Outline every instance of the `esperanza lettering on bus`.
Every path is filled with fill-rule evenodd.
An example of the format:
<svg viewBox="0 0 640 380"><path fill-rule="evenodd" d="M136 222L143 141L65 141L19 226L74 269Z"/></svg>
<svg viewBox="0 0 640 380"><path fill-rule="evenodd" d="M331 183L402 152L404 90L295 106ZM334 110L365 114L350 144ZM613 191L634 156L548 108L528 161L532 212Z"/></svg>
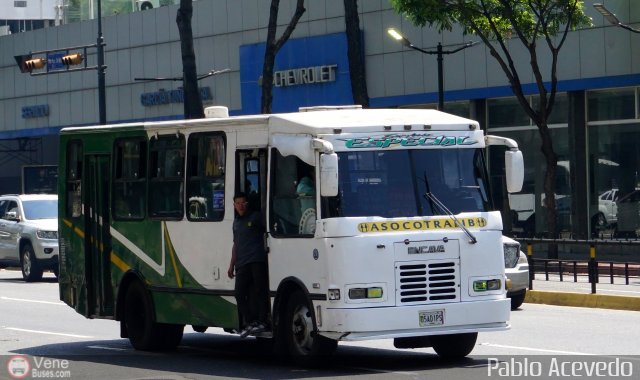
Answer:
<svg viewBox="0 0 640 380"><path fill-rule="evenodd" d="M357 227L359 231L363 233L378 232L386 232L407 231L441 229L450 229L459 228L455 221L451 218L439 218L441 219L421 220L409 220L391 221L373 222L359 223ZM474 218L458 218L458 222L465 227L470 228L479 227L483 227L487 225L486 219L482 217L478 217Z"/></svg>

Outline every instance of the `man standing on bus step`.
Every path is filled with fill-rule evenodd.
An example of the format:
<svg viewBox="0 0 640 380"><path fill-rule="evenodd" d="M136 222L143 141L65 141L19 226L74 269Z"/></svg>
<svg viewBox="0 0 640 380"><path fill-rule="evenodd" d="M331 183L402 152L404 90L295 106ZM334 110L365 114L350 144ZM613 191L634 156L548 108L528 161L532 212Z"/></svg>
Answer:
<svg viewBox="0 0 640 380"><path fill-rule="evenodd" d="M248 207L247 194L239 193L234 196L234 207L236 214L233 225L233 249L228 274L229 278L236 278L235 285L235 294L238 308L244 320L240 336L242 337L270 330L269 316L269 294L267 256L264 246L264 229L261 213L257 211L250 211Z"/></svg>

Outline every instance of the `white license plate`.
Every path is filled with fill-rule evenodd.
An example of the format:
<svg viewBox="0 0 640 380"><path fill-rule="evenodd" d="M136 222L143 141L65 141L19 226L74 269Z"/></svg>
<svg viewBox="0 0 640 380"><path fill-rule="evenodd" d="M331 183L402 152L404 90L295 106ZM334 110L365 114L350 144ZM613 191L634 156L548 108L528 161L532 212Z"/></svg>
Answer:
<svg viewBox="0 0 640 380"><path fill-rule="evenodd" d="M420 327L439 325L444 325L444 310L434 310L432 311L419 311L419 323Z"/></svg>

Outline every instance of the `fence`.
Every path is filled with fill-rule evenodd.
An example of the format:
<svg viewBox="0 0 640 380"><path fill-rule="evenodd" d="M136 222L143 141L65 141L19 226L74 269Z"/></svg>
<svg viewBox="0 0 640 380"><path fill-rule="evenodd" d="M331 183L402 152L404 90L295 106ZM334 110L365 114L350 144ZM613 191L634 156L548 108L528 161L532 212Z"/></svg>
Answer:
<svg viewBox="0 0 640 380"><path fill-rule="evenodd" d="M527 256L529 264L529 288L533 290L533 281L536 273L543 272L545 276L545 280L549 281L549 274L557 274L561 282L568 276L577 282L579 277L587 276L591 287L591 293L595 294L601 275L606 276L611 284L614 284L614 278L623 278L626 285L630 285L630 278L640 279L640 261L626 261L598 260L596 253L599 247L608 246L631 246L637 249L638 256L636 260L640 259L640 240L614 240L594 239L590 240L529 238L519 240L522 245L526 247ZM588 253L588 258L582 259L567 259L533 258L534 245L541 244L548 246L568 245L585 247Z"/></svg>

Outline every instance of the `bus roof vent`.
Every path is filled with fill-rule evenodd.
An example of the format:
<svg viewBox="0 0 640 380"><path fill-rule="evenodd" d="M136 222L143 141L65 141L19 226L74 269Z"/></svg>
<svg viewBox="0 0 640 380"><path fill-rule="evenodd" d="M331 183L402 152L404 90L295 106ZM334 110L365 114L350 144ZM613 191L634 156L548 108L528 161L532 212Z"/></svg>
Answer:
<svg viewBox="0 0 640 380"><path fill-rule="evenodd" d="M331 110L343 110L347 109L351 110L356 109L362 109L362 105L338 105L334 106L326 105L324 106L300 107L298 112L301 112L322 111Z"/></svg>
<svg viewBox="0 0 640 380"><path fill-rule="evenodd" d="M229 116L228 108L224 106L209 106L211 107L206 107L204 111L206 119L207 118L228 118Z"/></svg>

